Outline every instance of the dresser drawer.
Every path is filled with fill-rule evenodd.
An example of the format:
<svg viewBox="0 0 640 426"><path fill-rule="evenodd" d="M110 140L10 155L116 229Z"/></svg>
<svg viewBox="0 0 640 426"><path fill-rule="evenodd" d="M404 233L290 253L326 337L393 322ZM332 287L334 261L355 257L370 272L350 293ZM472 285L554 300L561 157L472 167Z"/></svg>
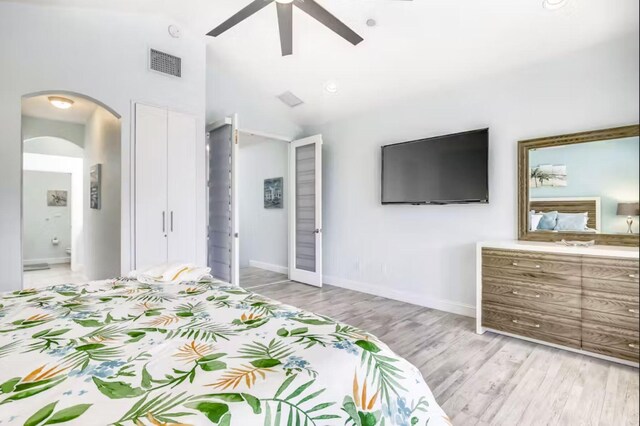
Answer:
<svg viewBox="0 0 640 426"><path fill-rule="evenodd" d="M640 272L639 262L635 260L611 258L600 258L584 257L583 262L582 275L586 278L590 278L604 280L610 280L637 283L639 282Z"/></svg>
<svg viewBox="0 0 640 426"><path fill-rule="evenodd" d="M555 286L564 286L577 288L581 288L581 277L579 273L576 275L566 275L552 274L530 270L522 270L514 268L501 268L489 266L485 264L482 271L483 278L490 277L497 278L508 281L550 285Z"/></svg>
<svg viewBox="0 0 640 426"><path fill-rule="evenodd" d="M638 297L605 293L585 292L582 297L582 303L583 309L588 310L624 316L638 319L639 317L640 309Z"/></svg>
<svg viewBox="0 0 640 426"><path fill-rule="evenodd" d="M582 311L582 319L586 321L599 323L604 325L608 325L622 328L634 331L639 331L640 327L638 317L623 316L604 312L593 311L584 309Z"/></svg>
<svg viewBox="0 0 640 426"><path fill-rule="evenodd" d="M640 337L638 332L615 327L606 326L588 321L583 321L582 330L582 343L583 349L589 351L638 362L640 359Z"/></svg>
<svg viewBox="0 0 640 426"><path fill-rule="evenodd" d="M483 303L482 322L482 326L518 335L552 343L563 345L575 348L580 348L581 330L579 321L541 313L519 308L509 308L489 302Z"/></svg>
<svg viewBox="0 0 640 426"><path fill-rule="evenodd" d="M581 317L581 296L579 290L569 287L563 288L569 291L573 291L573 293L559 291L562 287L540 284L526 284L514 282L506 282L490 278L486 278L483 282L483 301L494 303L509 307L519 307L532 310L543 313L568 317L579 320Z"/></svg>
<svg viewBox="0 0 640 426"><path fill-rule="evenodd" d="M574 256L541 254L532 252L483 249L483 265L491 267L512 269L517 271L550 273L560 275L581 276L581 261L580 257Z"/></svg>
<svg viewBox="0 0 640 426"><path fill-rule="evenodd" d="M640 290L640 285L636 282L614 281L607 279L583 278L583 289L586 291L603 292L627 295L638 297Z"/></svg>
<svg viewBox="0 0 640 426"><path fill-rule="evenodd" d="M625 328L637 331L639 327L640 309L640 305L638 296L601 292L585 291L582 297L583 319L598 322L602 324Z"/></svg>

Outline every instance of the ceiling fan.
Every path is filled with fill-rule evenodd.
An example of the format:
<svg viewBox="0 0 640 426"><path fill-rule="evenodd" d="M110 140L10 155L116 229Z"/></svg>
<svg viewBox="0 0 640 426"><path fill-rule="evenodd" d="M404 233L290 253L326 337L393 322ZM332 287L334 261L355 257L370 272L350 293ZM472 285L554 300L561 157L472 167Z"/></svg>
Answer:
<svg viewBox="0 0 640 426"><path fill-rule="evenodd" d="M297 7L348 41L354 45L358 45L364 39L356 33L332 14L314 0L255 0L206 35L216 37L251 16L272 3L276 2L281 46L282 56L287 56L293 54L293 6Z"/></svg>

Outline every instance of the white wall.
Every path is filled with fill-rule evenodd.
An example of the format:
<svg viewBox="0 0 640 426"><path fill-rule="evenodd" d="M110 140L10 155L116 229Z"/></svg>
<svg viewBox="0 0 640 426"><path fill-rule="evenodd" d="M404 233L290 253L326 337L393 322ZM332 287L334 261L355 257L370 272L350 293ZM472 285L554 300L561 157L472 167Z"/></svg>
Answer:
<svg viewBox="0 0 640 426"><path fill-rule="evenodd" d="M484 240L516 238L517 192L517 140L639 123L638 33L626 37L554 60L441 92L424 94L399 104L307 130L308 134L319 132L324 134L324 267L326 283L358 289L419 304L471 315L475 298L475 243ZM417 206L381 206L380 201L380 145L490 126L490 205Z"/></svg>
<svg viewBox="0 0 640 426"><path fill-rule="evenodd" d="M282 270L288 267L288 173L288 143L259 137L241 135L238 161L239 185L238 191L240 214L240 267L248 267L251 263L268 264L260 266L276 266ZM284 177L283 209L265 209L263 199L264 179Z"/></svg>
<svg viewBox="0 0 640 426"><path fill-rule="evenodd" d="M239 115L239 128L244 129L269 133L293 139L302 133L302 128L294 123L291 117L291 109L275 97L280 93L273 94L263 92L233 70L227 68L218 60L210 48L207 53L207 123L212 123L236 113Z"/></svg>
<svg viewBox="0 0 640 426"><path fill-rule="evenodd" d="M77 158L82 158L84 154L83 148L68 140L56 137L42 136L28 139L23 142L23 153L30 153L48 155L56 155Z"/></svg>
<svg viewBox="0 0 640 426"><path fill-rule="evenodd" d="M24 263L70 263L70 258L65 250L71 246L71 204L72 200L71 185L71 173L61 173L34 171L24 171L24 195L23 199L24 213ZM68 202L66 206L50 207L47 203L47 194L48 190L58 190L67 191L68 197ZM54 238L58 241L58 245L54 245Z"/></svg>
<svg viewBox="0 0 640 426"><path fill-rule="evenodd" d="M37 6L5 2L0 2L0 51L3 55L0 71L0 129L0 271L0 291L20 289L21 285L21 217L20 208L21 186L21 97L26 94L49 90L78 92L99 100L122 115L122 190L121 235L123 247L121 261L122 272L128 270L130 265L131 221L130 163L131 141L131 105L134 100L191 112L202 118L201 141L198 151L203 160L197 172L198 179L202 182L202 196L198 197L199 261L205 263L206 244L204 150L205 79L205 45L201 34L194 35L185 30L181 39L172 39L166 29L172 22L163 18L98 10ZM147 51L150 46L182 57L183 75L182 79L170 78L147 70Z"/></svg>
<svg viewBox="0 0 640 426"><path fill-rule="evenodd" d="M121 221L120 213L121 209L121 165L120 120L102 108L97 108L87 122L86 127L84 155L84 170L83 175L85 188L90 188L90 168L97 164L102 164L101 199L101 209L90 209L89 196L84 204L83 210L85 223L84 232L84 275L90 280L104 279L120 275L121 247L120 235Z"/></svg>
<svg viewBox="0 0 640 426"><path fill-rule="evenodd" d="M71 142L80 147L84 145L84 134L85 130L83 124L52 120L22 115L22 136L23 140L27 140L40 137L52 137L64 139Z"/></svg>

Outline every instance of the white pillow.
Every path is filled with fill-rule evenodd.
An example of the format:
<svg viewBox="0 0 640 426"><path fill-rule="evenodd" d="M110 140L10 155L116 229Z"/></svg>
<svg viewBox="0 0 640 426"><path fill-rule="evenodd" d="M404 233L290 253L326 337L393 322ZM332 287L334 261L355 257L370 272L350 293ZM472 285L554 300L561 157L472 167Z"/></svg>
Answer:
<svg viewBox="0 0 640 426"><path fill-rule="evenodd" d="M531 213L530 216L530 231L532 231L537 230L539 224L543 216L543 214L535 213Z"/></svg>

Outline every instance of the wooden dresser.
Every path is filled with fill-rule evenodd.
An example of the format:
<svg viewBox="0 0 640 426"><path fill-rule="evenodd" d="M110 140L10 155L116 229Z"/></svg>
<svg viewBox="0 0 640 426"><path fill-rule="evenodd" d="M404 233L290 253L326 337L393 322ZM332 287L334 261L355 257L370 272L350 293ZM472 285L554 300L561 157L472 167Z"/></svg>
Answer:
<svg viewBox="0 0 640 426"><path fill-rule="evenodd" d="M596 246L588 248L567 247L552 243L514 242L480 243L477 249L477 333L483 333L487 330L604 358L630 365L637 366L640 359L639 316L640 311L639 288L640 271L637 248Z"/></svg>

